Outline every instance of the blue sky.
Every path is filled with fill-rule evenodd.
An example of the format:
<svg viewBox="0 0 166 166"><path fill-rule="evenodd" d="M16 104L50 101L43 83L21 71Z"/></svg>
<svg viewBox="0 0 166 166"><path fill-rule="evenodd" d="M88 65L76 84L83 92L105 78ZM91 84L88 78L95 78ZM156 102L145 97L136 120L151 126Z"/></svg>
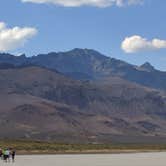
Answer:
<svg viewBox="0 0 166 166"><path fill-rule="evenodd" d="M133 64L137 64L139 65L147 61L151 63L157 68L166 71L166 20L165 22L166 14L166 0L144 0L143 4L141 4L118 6L115 4L102 7L90 5L73 7L64 7L63 5L51 4L24 3L19 0L0 0L0 22L6 23L6 28L11 29L17 26L21 28L25 28L26 33L21 39L21 41L17 41L17 45L13 46L9 41L4 42L6 45L2 47L8 48L10 43L10 47L4 51L17 54L24 53L28 56L55 51L64 51L76 48L89 48L97 50L107 55L108 56L124 60ZM124 49L120 48L123 41L124 43ZM0 44L3 43L3 39L0 39ZM22 31L19 29L15 31ZM127 40L126 37L130 37ZM20 43L24 43L24 45Z"/></svg>

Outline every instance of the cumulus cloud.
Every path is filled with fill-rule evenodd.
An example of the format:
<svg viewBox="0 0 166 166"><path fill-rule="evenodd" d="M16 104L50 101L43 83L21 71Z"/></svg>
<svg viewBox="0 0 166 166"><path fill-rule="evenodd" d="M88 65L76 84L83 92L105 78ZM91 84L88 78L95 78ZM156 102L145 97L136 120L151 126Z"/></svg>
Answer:
<svg viewBox="0 0 166 166"><path fill-rule="evenodd" d="M0 22L0 30L3 30L6 26L4 22Z"/></svg>
<svg viewBox="0 0 166 166"><path fill-rule="evenodd" d="M144 0L20 0L23 2L29 2L41 4L44 3L50 3L56 5L67 7L72 7L87 6L104 7L108 7L114 5L118 6L118 7L126 5L134 5L143 3Z"/></svg>
<svg viewBox="0 0 166 166"><path fill-rule="evenodd" d="M140 36L136 35L129 37L127 37L125 38L121 45L121 48L127 53L134 53L143 51L154 50L162 49L166 48L166 40L156 39L149 40Z"/></svg>
<svg viewBox="0 0 166 166"><path fill-rule="evenodd" d="M23 46L26 41L35 35L36 35L37 31L35 28L26 27L22 28L19 27L7 28L6 24L4 22L0 22L0 51L3 52L1 51L6 51L13 50L21 46Z"/></svg>

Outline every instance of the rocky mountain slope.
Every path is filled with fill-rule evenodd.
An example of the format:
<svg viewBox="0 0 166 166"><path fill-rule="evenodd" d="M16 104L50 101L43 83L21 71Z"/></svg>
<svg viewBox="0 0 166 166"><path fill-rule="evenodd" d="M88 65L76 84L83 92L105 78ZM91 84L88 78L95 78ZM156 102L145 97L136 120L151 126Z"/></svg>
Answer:
<svg viewBox="0 0 166 166"><path fill-rule="evenodd" d="M59 72L45 68L31 65L18 67L3 64L0 70L0 125L0 138L21 138L53 140L84 142L110 142L114 138L124 138L128 137L130 141L137 138L152 137L154 140L162 137L166 137L166 98L165 93L136 84L128 81L116 76L110 76L100 81L82 81L73 79Z"/></svg>
<svg viewBox="0 0 166 166"><path fill-rule="evenodd" d="M126 80L140 84L149 87L166 91L166 73L155 69L151 64L147 63L140 66L131 65L123 61L112 58L105 56L98 52L94 50L86 49L76 49L66 52L61 52L57 53L53 52L48 54L42 54L28 58L24 55L18 57L8 54L0 54L0 64L7 63L18 66L31 64L48 68L49 69L56 70L62 73L75 79L84 80L100 80L112 76L120 77Z"/></svg>

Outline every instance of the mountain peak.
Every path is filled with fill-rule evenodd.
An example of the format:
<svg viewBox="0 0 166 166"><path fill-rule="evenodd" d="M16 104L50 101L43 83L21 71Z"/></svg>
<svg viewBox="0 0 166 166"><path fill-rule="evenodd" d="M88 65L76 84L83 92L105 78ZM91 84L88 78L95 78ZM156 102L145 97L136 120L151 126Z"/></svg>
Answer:
<svg viewBox="0 0 166 166"><path fill-rule="evenodd" d="M25 58L26 58L26 54L24 53L20 55L20 57Z"/></svg>
<svg viewBox="0 0 166 166"><path fill-rule="evenodd" d="M76 49L73 49L67 52L68 53L72 54L74 56L85 56L85 55L89 56L102 57L106 57L106 56L95 50L91 49L83 48L85 49L78 48L74 48Z"/></svg>
<svg viewBox="0 0 166 166"><path fill-rule="evenodd" d="M146 62L140 66L141 68L148 71L152 71L155 70L154 66L153 66L148 62Z"/></svg>
<svg viewBox="0 0 166 166"><path fill-rule="evenodd" d="M86 48L75 48L69 51L70 52L83 52L84 53L95 52L100 53L95 50Z"/></svg>

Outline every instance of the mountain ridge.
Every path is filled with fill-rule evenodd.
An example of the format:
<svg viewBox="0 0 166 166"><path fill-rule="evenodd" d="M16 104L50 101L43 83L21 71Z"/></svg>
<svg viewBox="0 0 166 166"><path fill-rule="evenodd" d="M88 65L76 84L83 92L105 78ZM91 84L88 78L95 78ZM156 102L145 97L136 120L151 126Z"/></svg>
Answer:
<svg viewBox="0 0 166 166"><path fill-rule="evenodd" d="M104 79L110 76L115 76L120 77L129 81L137 83L141 85L156 89L162 90L166 91L166 72L155 69L150 63L146 62L140 66L133 65L121 60L113 58L108 57L94 50L90 49L81 49L77 48L66 52L53 52L46 54L40 54L36 56L28 57L24 55L18 57L8 54L0 54L0 63L9 63L16 66L33 65L45 67L49 69L56 70L74 79L83 80L97 80Z"/></svg>

